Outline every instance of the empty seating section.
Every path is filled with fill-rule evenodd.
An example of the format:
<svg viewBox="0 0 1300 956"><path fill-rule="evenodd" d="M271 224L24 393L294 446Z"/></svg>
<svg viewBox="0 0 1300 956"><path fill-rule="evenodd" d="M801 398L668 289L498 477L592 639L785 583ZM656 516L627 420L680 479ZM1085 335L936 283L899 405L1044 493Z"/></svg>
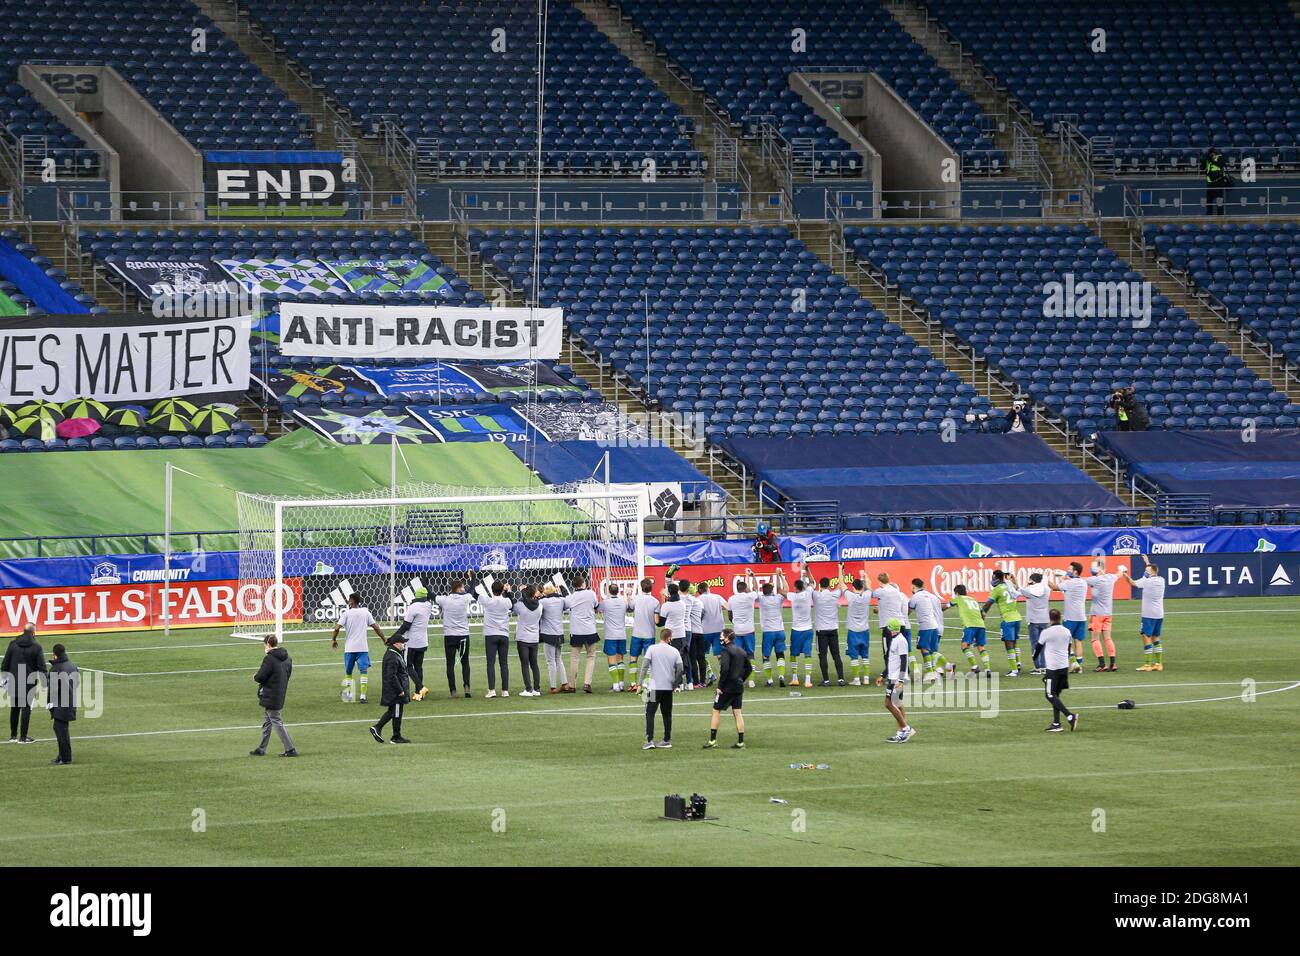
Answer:
<svg viewBox="0 0 1300 956"><path fill-rule="evenodd" d="M1228 7L1210 0L930 0L927 8L960 40L963 46L1041 121L1051 124L1059 117L1070 118L1088 138L1100 137L1097 153L1103 157L1111 147L1119 172L1194 168L1208 147L1219 146L1231 160L1253 156L1261 168L1295 168L1300 162L1300 23L1285 0L1243 0ZM1105 52L1092 51L1096 30L1105 31Z"/></svg>
<svg viewBox="0 0 1300 956"><path fill-rule="evenodd" d="M415 0L388 0L331 7L309 0L253 0L247 5L260 25L371 134L382 118L391 116L420 149L420 157L441 175L528 173L535 163L537 127L537 15L535 6L502 0L461 0L432 6ZM676 106L570 3L556 2L549 7L543 130L546 173L641 174L643 159L653 158L660 174L700 173L704 157L690 146L689 123ZM493 50L494 38L505 46L503 51Z"/></svg>
<svg viewBox="0 0 1300 956"><path fill-rule="evenodd" d="M777 0L760 4L734 0L625 0L620 5L690 77L692 83L717 101L734 122L743 124L749 136L761 121L771 122L795 148L797 164L812 175L862 175L862 158L813 111L790 85L789 74L795 71L875 71L901 95L931 127L961 154L967 172L1000 169L1004 161L987 133L990 121L981 110L875 0ZM807 51L795 52L796 30L804 31Z"/></svg>
<svg viewBox="0 0 1300 956"><path fill-rule="evenodd" d="M16 80L18 65L57 63L110 64L197 148L312 148L312 138L303 132L306 117L198 8L183 0L64 0L51 4L34 4L24 0L0 0L0 55L11 71L0 99L0 113L9 136L42 135L65 172L95 173L85 167L84 143L48 113L35 107ZM195 29L203 29L204 51L195 51Z"/></svg>
<svg viewBox="0 0 1300 956"><path fill-rule="evenodd" d="M783 227L745 229L544 229L540 246L540 303L565 308L568 331L586 341L617 369L633 377L662 409L703 415L710 442L742 436L850 435L934 431L946 417L965 427L965 415L988 404L837 275ZM471 244L492 267L521 289L531 289L533 246L530 230L492 230L470 232Z"/></svg>
<svg viewBox="0 0 1300 956"><path fill-rule="evenodd" d="M1300 223L1274 224L1234 224L1201 226L1172 224L1144 227L1144 236L1175 269L1182 271L1200 288L1207 291L1228 308L1231 314L1293 364L1300 364Z"/></svg>
<svg viewBox="0 0 1300 956"><path fill-rule="evenodd" d="M1057 282L1142 282L1142 278L1083 225L1042 227L1008 226L846 229L846 239L858 257L870 262L1028 394L1083 433L1115 426L1106 399L1116 386L1135 385L1155 428L1237 428L1247 416L1263 427L1292 427L1300 410L1179 309L1157 294L1152 297L1149 326L1139 317L1054 318L1045 317L1046 284Z"/></svg>

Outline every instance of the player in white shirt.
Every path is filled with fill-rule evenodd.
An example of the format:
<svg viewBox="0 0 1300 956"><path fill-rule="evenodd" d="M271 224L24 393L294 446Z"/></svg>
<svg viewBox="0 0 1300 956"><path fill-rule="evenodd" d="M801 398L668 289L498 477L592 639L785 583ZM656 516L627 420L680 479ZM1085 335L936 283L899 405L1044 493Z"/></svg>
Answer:
<svg viewBox="0 0 1300 956"><path fill-rule="evenodd" d="M846 654L849 660L851 678L850 685L857 686L870 682L869 661L869 637L872 593L866 589L865 568L862 577L852 579L851 589L846 589Z"/></svg>
<svg viewBox="0 0 1300 956"><path fill-rule="evenodd" d="M898 619L901 625L900 632L908 641L910 649L911 632L908 622L908 599L897 586L892 583L887 573L882 572L877 575L878 586L871 592L873 598L877 603L877 610L879 625L882 629L882 635L887 622L892 619Z"/></svg>
<svg viewBox="0 0 1300 956"><path fill-rule="evenodd" d="M597 645L596 610L600 600L594 591L589 588L587 579L579 574L572 581L573 590L564 600L564 607L569 615L570 643L571 649L569 669L576 683L578 679L580 655L585 655L585 667L583 681L583 692L591 695Z"/></svg>
<svg viewBox="0 0 1300 956"><path fill-rule="evenodd" d="M789 667L791 686L799 686L799 658L803 657L804 686L812 687L812 654L814 633L813 622L813 592L801 569L800 576L794 581L794 589L790 592L791 616Z"/></svg>
<svg viewBox="0 0 1300 956"><path fill-rule="evenodd" d="M1092 563L1089 581L1092 595L1089 622L1089 630L1092 635L1092 648L1098 662L1095 671L1117 671L1117 657L1112 635L1113 593L1119 575L1106 572L1105 558L1097 558ZM1109 667L1103 657L1103 642L1106 653L1109 657Z"/></svg>
<svg viewBox="0 0 1300 956"><path fill-rule="evenodd" d="M724 599L719 595L712 592L707 582L700 582L697 588L700 613L700 629L702 633L703 642L715 658L720 657L723 650L721 639L721 633L724 627L726 606ZM716 678L710 669L705 678L705 685L711 685Z"/></svg>
<svg viewBox="0 0 1300 956"><path fill-rule="evenodd" d="M383 633L374 620L369 610L360 604L360 596L355 592L348 594L348 608L342 612L333 632L332 647L337 649L340 629L345 631L344 659L345 677L342 682L341 698L346 704L356 701L365 702L368 686L368 671L371 663L368 648L368 630L372 629L382 642L386 640ZM360 672L359 685L359 695L356 694L352 675L354 667Z"/></svg>
<svg viewBox="0 0 1300 956"><path fill-rule="evenodd" d="M659 642L646 650L639 669L639 682L646 686L646 737L643 750L671 748L672 722L672 710L674 689L680 680L684 667L679 651L672 646L674 632L669 628L664 628ZM664 733L660 742L655 743L653 737L656 711L663 711ZM674 594L671 604L680 605L679 594ZM670 585L671 590L677 592L677 585Z"/></svg>
<svg viewBox="0 0 1300 956"><path fill-rule="evenodd" d="M1046 671L1044 678L1045 695L1053 710L1053 723L1047 728L1048 732L1059 732L1063 729L1060 721L1063 716L1072 731L1076 730L1078 716L1068 710L1061 699L1061 692L1069 687L1068 674L1072 671L1070 649L1074 633L1062 624L1062 612L1052 608L1049 615L1050 626L1043 630L1037 639L1042 648Z"/></svg>
<svg viewBox="0 0 1300 956"><path fill-rule="evenodd" d="M1089 590L1087 582L1082 576L1083 567L1080 562L1074 561L1069 564L1067 572L1063 575L1058 575L1054 586L1064 594L1063 615L1063 625L1071 632L1074 650L1074 658L1069 667L1070 673L1078 673L1082 671L1084 642L1087 632L1087 616L1086 609Z"/></svg>
<svg viewBox="0 0 1300 956"><path fill-rule="evenodd" d="M616 583L609 583L607 589L607 596L602 599L598 607L603 619L604 638L603 651L607 658L612 693L624 690L625 674L624 656L627 652L627 642L626 638L628 603Z"/></svg>
<svg viewBox="0 0 1300 956"><path fill-rule="evenodd" d="M923 657L924 681L931 682L937 680L939 675L949 672L952 667L939 649L942 634L944 604L936 594L927 590L922 579L918 578L912 580L913 593L908 602L909 608L915 610L918 632L917 647Z"/></svg>
<svg viewBox="0 0 1300 956"><path fill-rule="evenodd" d="M683 679L685 674L685 659L687 651L687 638L690 612L689 606L682 598L679 585L674 582L668 585L664 593L665 599L661 605L656 621L657 626L666 628L672 633L671 646L677 651L682 663L682 673Z"/></svg>
<svg viewBox="0 0 1300 956"><path fill-rule="evenodd" d="M1041 647L1038 641L1038 636L1050 623L1049 610L1052 585L1045 581L1043 573L1035 572L1029 577L1029 583L1019 589L1019 594L1025 598L1025 614L1028 630L1031 652L1035 667L1032 673L1038 675L1045 673Z"/></svg>
<svg viewBox="0 0 1300 956"><path fill-rule="evenodd" d="M896 734L886 740L890 743L906 743L915 732L907 722L903 704L903 685L908 675L908 642L902 633L902 621L896 617L886 621L882 628L882 637L885 661L885 669L876 681L877 686L886 685L886 707L896 720L898 727Z"/></svg>
<svg viewBox="0 0 1300 956"><path fill-rule="evenodd" d="M707 586L702 582L700 596L691 595L692 583L685 579L679 579L678 583L683 599L687 601L689 606L688 637L687 681L692 689L704 689L707 670L707 647L702 628L704 609L701 596L707 591Z"/></svg>
<svg viewBox="0 0 1300 956"><path fill-rule="evenodd" d="M454 581L451 585L451 593L438 595L436 601L440 611L443 628L446 674L452 699L457 697L456 674L456 660L460 661L464 695L465 699L471 698L469 650L469 609L474 597L466 591L464 581Z"/></svg>
<svg viewBox="0 0 1300 956"><path fill-rule="evenodd" d="M755 624L754 617L755 605L758 595L753 591L754 579L752 571L746 568L746 580L735 582L735 592L727 602L728 613L734 633L734 644L742 650L752 661L755 651ZM750 689L755 685L752 679L747 682Z"/></svg>
<svg viewBox="0 0 1300 956"><path fill-rule="evenodd" d="M643 653L655 645L656 617L660 608L660 602L652 594L653 584L651 578L644 578L640 583L640 591L634 598L632 603L633 615L632 636L626 671L634 680L638 672L638 662ZM627 686L631 692L638 692L641 688L634 682Z"/></svg>
<svg viewBox="0 0 1300 956"><path fill-rule="evenodd" d="M765 686L774 687L772 655L776 655L776 669L781 688L785 686L786 665L785 660L787 639L784 618L784 607L787 590L787 584L783 573L777 569L774 582L763 583L758 599L759 627L761 634L761 654Z"/></svg>
<svg viewBox="0 0 1300 956"><path fill-rule="evenodd" d="M680 651L683 661L683 689L688 690L693 689L696 684L693 659L694 649L692 622L697 615L697 600L691 593L691 585L688 579L680 578L673 581L677 586L679 600L685 607L684 636Z"/></svg>
<svg viewBox="0 0 1300 956"><path fill-rule="evenodd" d="M403 615L403 621L394 634L406 636L405 651L405 659L409 673L417 689L410 699L417 702L423 700L429 692L423 681L423 661L429 645L428 634L429 621L432 615L432 606L428 599L427 589L417 586L413 591L414 600L407 605Z"/></svg>
<svg viewBox="0 0 1300 956"><path fill-rule="evenodd" d="M1122 565L1119 570L1121 575L1129 584L1142 592L1141 633L1143 642L1144 664L1136 670L1143 672L1163 672L1162 651L1162 626L1165 615L1164 606L1164 596L1166 588L1166 579L1160 575L1158 566L1143 555L1145 574L1141 580L1134 580Z"/></svg>
<svg viewBox="0 0 1300 956"><path fill-rule="evenodd" d="M501 697L509 698L509 657L508 653L510 626L510 619L515 601L505 580L497 580L492 583L490 595L482 599L483 618L482 629L486 659L488 687L485 699L497 698L496 677L498 664L501 672Z"/></svg>
<svg viewBox="0 0 1300 956"><path fill-rule="evenodd" d="M814 629L817 637L818 655L823 687L831 686L826 656L829 652L834 662L839 686L846 684L839 644L839 602L844 590L839 586L833 587L830 577L821 577L813 594L813 607ZM840 565L837 583L843 581L843 566Z"/></svg>

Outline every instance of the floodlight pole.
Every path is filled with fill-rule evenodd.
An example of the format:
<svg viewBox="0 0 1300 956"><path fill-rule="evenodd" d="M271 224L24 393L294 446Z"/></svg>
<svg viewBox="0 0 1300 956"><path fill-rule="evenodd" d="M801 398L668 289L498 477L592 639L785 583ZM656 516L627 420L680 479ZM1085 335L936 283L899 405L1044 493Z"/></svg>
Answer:
<svg viewBox="0 0 1300 956"><path fill-rule="evenodd" d="M390 559L389 582L389 608L395 609L396 585L396 565L395 542L396 516L396 505L392 504L389 509L390 513L389 530L389 555ZM397 435L392 435L390 449L390 498L397 499L397 469L398 439Z"/></svg>
<svg viewBox="0 0 1300 956"><path fill-rule="evenodd" d="M164 637L169 637L171 620L170 600L171 560L172 549L171 542L173 487L173 465L168 460L165 464L164 521L163 582L163 625Z"/></svg>

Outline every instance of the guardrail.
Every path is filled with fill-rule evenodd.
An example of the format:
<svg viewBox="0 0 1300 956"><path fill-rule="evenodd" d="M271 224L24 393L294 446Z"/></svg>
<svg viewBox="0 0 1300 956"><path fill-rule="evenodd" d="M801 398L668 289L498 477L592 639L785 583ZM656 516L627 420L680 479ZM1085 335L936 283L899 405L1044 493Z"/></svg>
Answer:
<svg viewBox="0 0 1300 956"><path fill-rule="evenodd" d="M538 200L536 188L502 189L489 190L486 195L474 194L472 202L467 201L469 193L452 189L449 200L450 218L455 223L468 226L478 223L532 223L539 219L545 223L562 223L576 220L599 222L679 222L684 221L735 224L772 220L755 215L758 208L772 209L771 193L749 194L716 190L716 184L683 182L680 188L672 188L672 198L665 198L665 190L644 191L631 189L575 189L562 197L563 186L547 186L549 193ZM784 223L790 210L785 203L778 203L779 220Z"/></svg>
<svg viewBox="0 0 1300 956"><path fill-rule="evenodd" d="M203 191L170 191L122 192L119 206L115 210L110 194L97 191L83 191L75 189L60 190L59 207L69 223L176 223L207 222L250 223L380 221L417 221L420 213L402 193L353 190L342 193L340 202L329 206L318 203L277 201L269 195L259 197L255 204L247 205L208 201Z"/></svg>
<svg viewBox="0 0 1300 956"><path fill-rule="evenodd" d="M1300 186L1272 186L1264 184L1239 184L1225 189L1225 195L1214 206L1208 205L1205 186L1131 187L1134 192L1133 206L1146 218L1201 216L1213 218L1232 218L1239 217L1262 218L1275 216L1293 218L1300 215Z"/></svg>

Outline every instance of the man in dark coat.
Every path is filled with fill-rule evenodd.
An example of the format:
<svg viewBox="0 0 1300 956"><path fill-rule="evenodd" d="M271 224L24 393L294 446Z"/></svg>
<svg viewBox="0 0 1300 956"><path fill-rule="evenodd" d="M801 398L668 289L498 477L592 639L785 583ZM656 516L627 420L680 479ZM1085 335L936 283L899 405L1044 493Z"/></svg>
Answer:
<svg viewBox="0 0 1300 956"><path fill-rule="evenodd" d="M283 757L297 757L297 751L282 719L281 712L286 699L288 682L291 676L292 662L286 650L278 645L276 635L267 635L264 640L264 659L253 679L259 684L258 694L259 704L265 709L261 743L249 755L264 756L273 728L278 735L284 747Z"/></svg>
<svg viewBox="0 0 1300 956"><path fill-rule="evenodd" d="M52 649L53 657L49 670L48 705L58 746L58 755L51 763L55 765L72 764L69 723L76 719L76 706L79 695L79 670L68 658L63 644L55 644Z"/></svg>
<svg viewBox="0 0 1300 956"><path fill-rule="evenodd" d="M396 634L387 640L387 650L382 661L382 689L381 704L387 708L377 724L368 729L377 743L383 743L382 729L391 720L393 728L392 742L396 744L410 743L408 739L401 735L401 724L403 711L410 698L409 674L404 656L405 644L405 634Z"/></svg>
<svg viewBox="0 0 1300 956"><path fill-rule="evenodd" d="M37 685L45 683L47 667L41 645L35 641L35 626L28 623L20 636L9 643L0 666L0 672L6 685L10 701L10 742L31 743L35 740L28 735L31 712L31 702Z"/></svg>

